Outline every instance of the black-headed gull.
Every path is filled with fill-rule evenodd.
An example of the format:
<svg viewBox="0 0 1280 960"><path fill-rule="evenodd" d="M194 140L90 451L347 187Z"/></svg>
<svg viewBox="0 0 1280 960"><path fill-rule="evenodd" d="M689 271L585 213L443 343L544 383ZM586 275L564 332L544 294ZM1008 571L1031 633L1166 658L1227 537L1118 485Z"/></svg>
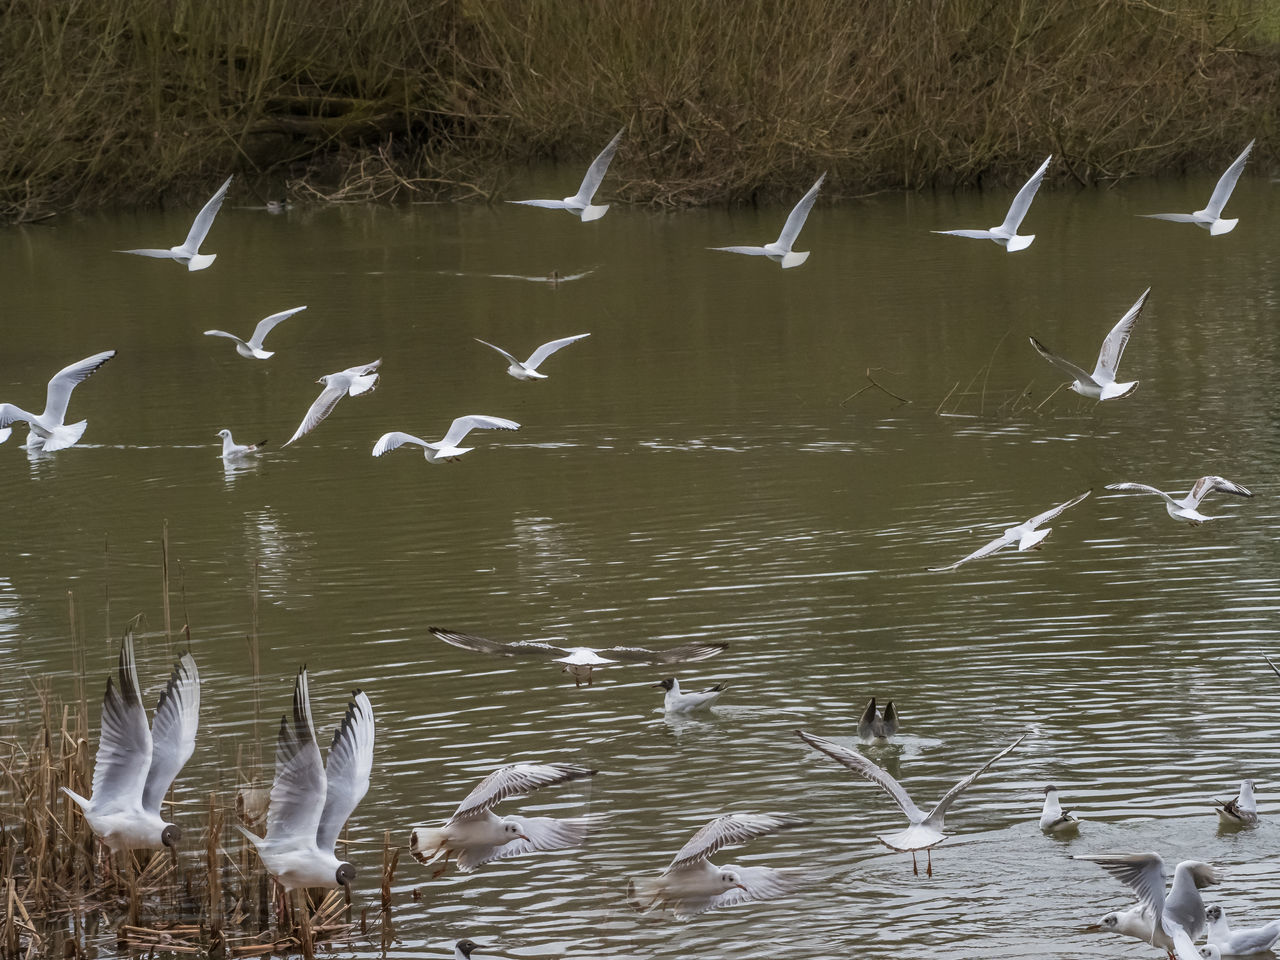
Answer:
<svg viewBox="0 0 1280 960"><path fill-rule="evenodd" d="M109 677L103 704L100 738L94 769L91 798L85 798L65 787L61 790L80 806L91 829L113 850L174 848L181 835L178 827L161 819L160 810L165 795L193 751L200 704L200 681L194 658L187 652L176 664L155 711L152 726L148 727L137 676L132 629L125 633L119 658L118 689Z"/></svg>
<svg viewBox="0 0 1280 960"><path fill-rule="evenodd" d="M1247 498L1253 496L1252 492L1242 486L1219 476L1205 476L1198 479L1187 496L1179 500L1174 499L1171 495L1145 484L1130 482L1123 482L1106 485L1106 489L1153 494L1162 498L1165 502L1167 512L1172 518L1195 525L1217 518L1201 514L1198 510L1199 504L1210 493L1216 491L1224 492Z"/></svg>
<svg viewBox="0 0 1280 960"><path fill-rule="evenodd" d="M357 366L321 377L315 382L324 384L324 389L310 407L294 434L283 446L287 446L310 432L329 415L344 396L358 396L375 390L378 379L376 371L382 362L380 358L371 363Z"/></svg>
<svg viewBox="0 0 1280 960"><path fill-rule="evenodd" d="M40 415L31 414L11 403L0 403L0 444L11 435L11 424L18 421L27 421L30 432L26 448L52 452L72 446L81 438L87 426L87 419L69 425L64 422L71 394L75 386L88 378L115 355L116 350L108 350L72 364L59 371L48 383L44 410Z"/></svg>
<svg viewBox="0 0 1280 960"><path fill-rule="evenodd" d="M723 681L703 691L691 692L681 690L678 678L670 677L662 680L652 686L665 690L664 701L664 711L669 714L686 714L709 709L719 698L727 685Z"/></svg>
<svg viewBox="0 0 1280 960"><path fill-rule="evenodd" d="M988 556L1016 542L1020 551L1034 548L1038 549L1041 542L1051 534L1053 528L1037 529L1040 525L1054 519L1066 510L1088 497L1092 491L1086 491L1073 499L1035 516L1020 524L1007 528L1003 534L967 556L949 565L928 568L936 572L952 570L966 562Z"/></svg>
<svg viewBox="0 0 1280 960"><path fill-rule="evenodd" d="M1257 823L1258 819L1256 802L1254 794L1254 780L1246 779L1241 782L1238 794L1235 798L1224 802L1218 800L1218 805L1215 809L1223 825L1232 826L1251 826Z"/></svg>
<svg viewBox="0 0 1280 960"><path fill-rule="evenodd" d="M577 216L584 222L592 221L603 217L609 208L609 204L601 205L592 205L591 201L604 178L617 149L625 128L619 130L591 164L576 194L561 200L540 199L508 201L516 204L565 210Z"/></svg>
<svg viewBox="0 0 1280 960"><path fill-rule="evenodd" d="M1064 810L1061 806L1056 786L1048 785L1044 788L1045 799L1039 823L1040 829L1047 834L1065 835L1078 832L1079 828L1079 819L1072 814L1071 810Z"/></svg>
<svg viewBox="0 0 1280 960"><path fill-rule="evenodd" d="M910 822L909 828L894 834L877 836L878 840L891 849L901 852L911 852L913 856L913 872L917 874L916 850L930 850L927 872L931 877L931 848L947 838L944 820L947 811L954 801L986 770L1016 747L1026 736L1021 736L949 790L927 814L916 806L905 790L889 773L855 751L801 730L796 733L803 742L880 786L894 799Z"/></svg>
<svg viewBox="0 0 1280 960"><path fill-rule="evenodd" d="M286 892L298 888L349 888L357 873L351 863L338 860L333 852L340 832L367 791L372 763L376 723L370 701L362 691L355 690L328 752L327 761L323 766L311 714L306 667L297 674L293 698L292 717L282 716L277 738L275 773L267 815L267 833L261 838L238 824L237 828L253 844L266 868Z"/></svg>
<svg viewBox="0 0 1280 960"><path fill-rule="evenodd" d="M890 741L896 734L900 722L894 701L887 701L882 716L877 710L876 698L872 696L858 722L858 736L860 741L865 744Z"/></svg>
<svg viewBox="0 0 1280 960"><path fill-rule="evenodd" d="M705 825L681 848L665 871L656 878L631 879L628 884L628 902L640 913L659 908L671 908L678 919L686 919L710 910L733 906L744 902L777 899L793 893L810 875L802 868L776 868L727 864L719 867L708 859L725 846L742 844L781 830L806 825L812 821L784 814L730 814L718 818Z"/></svg>
<svg viewBox="0 0 1280 960"><path fill-rule="evenodd" d="M273 314L259 321L249 340L245 341L234 334L220 330L206 330L203 335L223 337L235 341L235 350L241 357L264 360L274 356L274 352L263 349L264 338L281 322L299 312L308 308L304 305Z"/></svg>
<svg viewBox="0 0 1280 960"><path fill-rule="evenodd" d="M240 444L235 442L230 431L224 428L219 431L217 435L222 439L222 451L221 456L224 460L228 460L241 457L258 452L266 445L268 441L262 440L255 444Z"/></svg>
<svg viewBox="0 0 1280 960"><path fill-rule="evenodd" d="M1211 237L1228 233L1238 224L1238 219L1222 219L1221 214L1231 195L1242 172L1255 142L1251 140L1241 153L1226 170L1217 183L1206 207L1191 214L1167 213L1138 215L1142 217L1170 221L1192 223L1209 231Z"/></svg>
<svg viewBox="0 0 1280 960"><path fill-rule="evenodd" d="M442 440L432 442L400 431L386 433L377 440L372 451L373 457L379 457L406 444L421 446L425 459L430 463L453 462L474 448L457 446L474 429L518 430L521 424L507 419L483 415L468 415L455 418Z"/></svg>
<svg viewBox="0 0 1280 960"><path fill-rule="evenodd" d="M1150 943L1154 935L1154 918L1149 908L1142 904L1124 911L1114 911L1104 915L1098 923L1085 927L1086 932L1111 932L1138 939Z"/></svg>
<svg viewBox="0 0 1280 960"><path fill-rule="evenodd" d="M504 349L479 338L473 338L504 356L509 362L507 373L515 379L525 381L547 379L547 375L539 372L537 368L551 355L565 346L589 336L591 334L579 334L551 341L543 344L536 349L527 360L522 362Z"/></svg>
<svg viewBox="0 0 1280 960"><path fill-rule="evenodd" d="M484 952L478 945L468 939L464 939L456 942L454 946L454 960L469 960L473 953L478 952Z"/></svg>
<svg viewBox="0 0 1280 960"><path fill-rule="evenodd" d="M1231 930L1225 909L1217 904L1206 907L1207 936L1208 943L1218 947L1222 956L1247 956L1270 951L1280 939L1280 919L1272 921L1264 926Z"/></svg>
<svg viewBox="0 0 1280 960"><path fill-rule="evenodd" d="M1036 337L1030 337L1030 342L1039 354L1073 379L1069 389L1081 395L1095 400L1102 401L1126 397L1137 388L1139 381L1121 383L1115 382L1119 363L1134 326L1145 304L1150 288L1146 289L1137 301L1111 330L1105 339L1092 374L1051 352Z"/></svg>
<svg viewBox="0 0 1280 960"><path fill-rule="evenodd" d="M196 217L185 241L180 245L166 249L133 249L116 251L154 258L175 260L186 265L189 271L203 270L211 265L216 258L216 254L200 254L199 249L209 231L226 195L228 189L234 178L234 175L227 179L201 210Z"/></svg>
<svg viewBox="0 0 1280 960"><path fill-rule="evenodd" d="M1004 221L999 225L986 230L978 229L965 229L930 231L936 233L978 239L989 239L1005 247L1007 252L1014 252L1027 248L1034 240L1036 235L1018 235L1017 231L1027 213L1033 199L1040 186L1046 171L1052 159L1051 154L1017 193L1007 213Z"/></svg>
<svg viewBox="0 0 1280 960"><path fill-rule="evenodd" d="M637 647L594 648L583 646L560 646L541 641L500 642L431 626L429 631L439 639L463 649L502 656L547 659L564 665L562 672L570 673L579 687L584 680L591 686L593 668L616 662L628 663L663 664L699 661L715 655L728 648L729 643L697 641L660 651Z"/></svg>
<svg viewBox="0 0 1280 960"><path fill-rule="evenodd" d="M735 246L713 247L709 249L755 256L764 256L780 264L783 269L797 267L806 261L810 252L793 252L792 247L805 223L812 208L825 177L825 171L791 211L777 240L761 246Z"/></svg>
<svg viewBox="0 0 1280 960"><path fill-rule="evenodd" d="M451 857L455 858L459 872L470 872L486 862L538 852L565 849L580 845L595 822L589 817L559 819L544 817L498 817L492 808L507 798L531 793L539 788L594 776L597 770L566 763L524 763L507 764L488 775L467 796L451 817L439 828L416 826L410 834L410 852L420 863L429 864L444 858L434 876L443 874Z"/></svg>

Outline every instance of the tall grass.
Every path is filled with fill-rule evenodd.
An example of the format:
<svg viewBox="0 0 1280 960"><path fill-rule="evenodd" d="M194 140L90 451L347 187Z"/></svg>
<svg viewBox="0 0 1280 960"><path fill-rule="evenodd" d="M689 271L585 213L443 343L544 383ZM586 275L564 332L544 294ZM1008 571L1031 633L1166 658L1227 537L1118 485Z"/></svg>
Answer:
<svg viewBox="0 0 1280 960"><path fill-rule="evenodd" d="M286 182L293 195L349 200L491 195L503 162L588 158L620 124L629 129L609 191L626 199L677 204L742 199L764 190L794 190L828 167L834 189L847 193L1018 176L1050 150L1062 156L1067 175L1082 181L1221 163L1251 137L1273 135L1280 103L1280 24L1266 0L900 0L854 5L841 0L488 0L260 0L10 0L0 13L0 215L15 220L74 205L147 201L174 192L202 195L232 168L253 184Z"/></svg>

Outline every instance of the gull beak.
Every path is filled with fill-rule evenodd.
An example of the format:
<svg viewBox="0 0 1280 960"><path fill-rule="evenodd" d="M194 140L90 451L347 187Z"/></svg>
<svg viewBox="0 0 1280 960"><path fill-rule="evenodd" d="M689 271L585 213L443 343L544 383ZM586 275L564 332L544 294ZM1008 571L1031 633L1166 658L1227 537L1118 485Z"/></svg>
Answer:
<svg viewBox="0 0 1280 960"><path fill-rule="evenodd" d="M522 833L515 834L521 839L525 840L527 842L532 842L530 838L526 834Z"/></svg>
<svg viewBox="0 0 1280 960"><path fill-rule="evenodd" d="M738 883L734 885L734 886L745 891L749 892L748 888L742 883Z"/></svg>
<svg viewBox="0 0 1280 960"><path fill-rule="evenodd" d="M1094 923L1083 928L1083 932L1098 933L1105 931L1101 924Z"/></svg>
<svg viewBox="0 0 1280 960"><path fill-rule="evenodd" d="M651 685L654 688L665 689L664 685L661 683L656 683Z"/></svg>
<svg viewBox="0 0 1280 960"><path fill-rule="evenodd" d="M176 845L169 845L171 863L175 868L178 863L178 853Z"/></svg>
<svg viewBox="0 0 1280 960"><path fill-rule="evenodd" d="M351 886L349 881L342 883L342 885L344 892L344 899L346 904L350 905L351 901Z"/></svg>

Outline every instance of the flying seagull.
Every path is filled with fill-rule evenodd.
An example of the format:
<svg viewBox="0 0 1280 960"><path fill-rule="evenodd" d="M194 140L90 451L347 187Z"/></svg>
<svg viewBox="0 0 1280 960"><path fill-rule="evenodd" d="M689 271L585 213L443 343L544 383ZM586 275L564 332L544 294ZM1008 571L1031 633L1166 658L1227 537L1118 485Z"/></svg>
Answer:
<svg viewBox="0 0 1280 960"><path fill-rule="evenodd" d="M1274 920L1260 927L1231 930L1228 921L1225 909L1219 905L1211 905L1206 908L1206 917L1208 929L1207 939L1209 944L1218 947L1222 956L1248 956L1270 951L1280 939L1280 920Z"/></svg>
<svg viewBox="0 0 1280 960"><path fill-rule="evenodd" d="M705 825L681 848L665 871L656 878L632 879L628 884L628 902L639 912L647 912L656 908L671 908L678 919L687 919L707 911L751 901L778 899L791 893L807 879L809 872L801 868L776 868L727 864L719 867L708 859L725 846L738 844L782 830L807 825L811 821L784 814L739 814L724 815Z"/></svg>
<svg viewBox="0 0 1280 960"><path fill-rule="evenodd" d="M1206 230L1213 236L1229 233L1238 224L1238 219L1222 219L1221 215L1247 162L1250 153L1256 141L1252 139L1242 152L1223 174L1217 183L1206 207L1191 214L1165 213L1138 216L1176 222L1193 223Z"/></svg>
<svg viewBox="0 0 1280 960"><path fill-rule="evenodd" d="M467 796L451 817L439 828L415 827L410 836L410 852L421 863L430 864L443 857L435 876L443 875L450 857L455 857L459 872L469 872L490 861L515 857L535 852L565 849L581 845L594 821L589 817L558 819L546 817L500 817L493 812L495 805L508 798L531 793L539 788L594 776L597 770L566 763L524 763L508 764L488 775Z"/></svg>
<svg viewBox="0 0 1280 960"><path fill-rule="evenodd" d="M1052 785L1047 785L1044 789L1045 799L1039 824L1041 831L1047 834L1053 834L1064 835L1077 832L1079 828L1079 819L1072 814L1071 810L1063 810L1060 804L1057 788Z"/></svg>
<svg viewBox="0 0 1280 960"><path fill-rule="evenodd" d="M893 701L888 701L884 708L882 717L877 711L876 699L872 696L859 720L858 729L858 737L862 743L867 744L877 741L886 742L892 740L898 729L899 718Z"/></svg>
<svg viewBox="0 0 1280 960"><path fill-rule="evenodd" d="M507 419L483 415L470 415L455 418L442 440L432 442L403 432L392 432L382 435L374 445L371 455L378 457L405 444L412 444L422 447L425 459L430 463L453 462L474 448L457 446L469 432L475 429L489 429L518 430L521 424Z"/></svg>
<svg viewBox="0 0 1280 960"><path fill-rule="evenodd" d="M507 201L511 203L554 209L562 209L580 217L582 222L592 221L603 217L609 208L609 204L601 205L592 205L591 201L604 178L618 147L625 128L619 130L591 164L576 194L561 200L540 199Z"/></svg>
<svg viewBox="0 0 1280 960"><path fill-rule="evenodd" d="M246 342L234 334L220 330L206 330L203 335L224 337L235 341L235 351L244 358L264 360L274 355L274 351L268 351L262 348L265 337L282 321L307 308L305 305L273 314L259 321L250 339Z"/></svg>
<svg viewBox="0 0 1280 960"><path fill-rule="evenodd" d="M67 448L79 441L87 426L87 419L68 425L64 423L71 394L75 386L88 378L115 355L116 350L108 350L72 364L59 371L48 383L44 412L38 415L32 414L10 403L0 403L0 444L11 435L11 423L24 420L30 428L27 449L53 452Z"/></svg>
<svg viewBox="0 0 1280 960"><path fill-rule="evenodd" d="M923 849L930 851L927 872L931 876L931 848L947 838L944 822L946 812L959 795L993 764L1005 756L1025 738L1024 734L950 789L927 814L915 805L907 793L890 774L857 752L801 730L796 733L802 741L878 785L892 797L909 820L908 828L897 833L877 837L885 846L900 852L913 852L913 872L917 874L916 851Z"/></svg>
<svg viewBox="0 0 1280 960"><path fill-rule="evenodd" d="M216 258L217 254L199 254L199 248L206 237L221 206L234 176L229 177L202 209L196 217L185 241L181 245L166 249L135 249L116 251L125 253L163 259L172 259L187 265L189 271L203 270L211 265Z"/></svg>
<svg viewBox="0 0 1280 960"><path fill-rule="evenodd" d="M947 566L929 568L932 572L949 571L968 561L988 556L1016 542L1019 550L1038 549L1042 541L1050 535L1053 528L1037 529L1041 524L1053 520L1066 510L1079 503L1090 495L1091 490L1036 516L1020 524L1007 528L1003 534L967 556Z"/></svg>
<svg viewBox="0 0 1280 960"><path fill-rule="evenodd" d="M1253 497L1252 492L1242 486L1219 476L1205 476L1198 479L1188 495L1180 500L1176 500L1170 495L1153 487L1141 483L1125 482L1106 485L1106 489L1129 491L1153 494L1164 499L1167 512L1172 518L1195 525L1217 518L1199 514L1198 507L1202 500L1210 493L1216 491L1229 493L1243 497Z"/></svg>
<svg viewBox="0 0 1280 960"><path fill-rule="evenodd" d="M669 714L688 714L698 711L708 710L719 698L727 685L723 681L703 691L695 692L686 692L681 690L678 678L670 677L652 685L664 690L664 711Z"/></svg>
<svg viewBox="0 0 1280 960"><path fill-rule="evenodd" d="M1035 336L1028 339L1040 355L1074 379L1069 389L1083 396L1100 401L1126 397L1135 390L1139 381L1116 383L1116 377L1121 357L1130 337L1133 327L1140 315L1151 289L1147 289L1112 329L1104 341L1092 374L1088 374L1080 367L1052 353Z"/></svg>
<svg viewBox="0 0 1280 960"><path fill-rule="evenodd" d="M368 789L373 757L375 722L369 698L360 690L354 691L341 724L335 733L323 767L310 708L307 671L304 666L298 672L293 697L292 718L282 716L277 738L275 776L270 796L265 837L259 837L238 824L237 828L253 844L268 871L286 892L298 888L349 888L356 875L352 863L337 860L334 850L339 834Z"/></svg>
<svg viewBox="0 0 1280 960"><path fill-rule="evenodd" d="M313 430L321 422L330 415L343 396L359 396L375 389L378 379L376 371L382 362L380 358L371 363L357 366L332 374L320 377L316 382L326 386L310 407L294 434L283 446L287 446Z"/></svg>
<svg viewBox="0 0 1280 960"><path fill-rule="evenodd" d="M1238 794L1235 798L1224 802L1218 800L1218 805L1215 809L1223 825L1232 826L1251 826L1256 824L1258 820L1256 800L1254 794L1254 780L1246 779L1241 782Z"/></svg>
<svg viewBox="0 0 1280 960"><path fill-rule="evenodd" d="M783 269L797 267L806 261L810 252L793 252L792 247L805 223L825 177L825 171L791 211L777 240L762 246L736 246L714 247L708 249L755 256L765 256L780 264Z"/></svg>
<svg viewBox="0 0 1280 960"><path fill-rule="evenodd" d="M547 659L564 664L562 671L573 675L577 687L584 681L591 685L593 668L615 662L631 663L666 664L704 660L728 648L728 642L693 642L660 651L636 647L617 646L609 648L594 648L582 646L560 647L541 641L524 641L506 643L430 626L429 631L440 640L463 649L501 656Z"/></svg>
<svg viewBox="0 0 1280 960"><path fill-rule="evenodd" d="M1045 173L1052 159L1051 154L1019 191L1015 197L1002 224L986 230L976 229L964 229L937 231L930 232L979 239L989 239L1005 247L1007 252L1014 252L1027 248L1034 240L1036 235L1018 235L1017 231L1026 215L1034 197L1040 186Z"/></svg>
<svg viewBox="0 0 1280 960"><path fill-rule="evenodd" d="M149 730L137 676L132 628L124 636L118 663L118 688L109 677L103 704L100 740L94 768L91 798L86 798L65 787L61 788L81 809L93 832L113 851L169 848L175 852L181 834L178 826L164 821L160 814L162 800L193 751L200 704L200 681L194 658L187 652L177 662L158 704Z"/></svg>
<svg viewBox="0 0 1280 960"><path fill-rule="evenodd" d="M508 374L518 380L526 381L546 379L548 375L538 372L537 368L551 355L565 346L589 336L591 334L580 334L551 341L543 344L536 349L526 361L522 362L502 348L481 339L475 338L479 342L498 352L509 361Z"/></svg>

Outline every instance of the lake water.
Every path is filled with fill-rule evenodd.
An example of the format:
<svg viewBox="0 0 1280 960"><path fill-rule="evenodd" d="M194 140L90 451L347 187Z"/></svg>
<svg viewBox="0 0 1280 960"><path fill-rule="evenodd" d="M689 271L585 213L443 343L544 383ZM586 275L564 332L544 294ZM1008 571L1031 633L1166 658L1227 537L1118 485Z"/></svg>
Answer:
<svg viewBox="0 0 1280 960"><path fill-rule="evenodd" d="M255 743L267 754L299 663L308 663L322 741L356 685L370 692L380 726L372 787L351 823L357 906L376 903L382 832L443 818L492 767L519 759L589 763L600 775L499 809L610 815L587 849L501 862L436 880L405 854L397 881L397 956L441 957L464 935L510 957L1158 957L1153 947L1082 928L1133 900L1117 880L1067 854L1146 850L1215 862L1227 876L1211 897L1246 926L1280 915L1277 749L1280 684L1260 656L1280 653L1277 525L1280 193L1264 178L1245 178L1227 210L1242 221L1228 237L1133 215L1201 207L1212 180L1128 183L1109 190L1044 189L1024 225L1038 240L1022 253L928 231L999 223L1011 193L886 196L815 209L796 247L814 252L799 270L703 248L775 238L786 208L662 212L616 206L599 222L508 205L248 210L234 189L205 246L219 261L204 273L111 251L180 241L195 208L80 218L1 232L6 336L0 399L38 408L48 376L71 361L113 347L119 356L74 392L70 419L90 419L81 445L29 460L18 430L0 452L0 494L9 506L0 554L0 692L12 706L41 678L71 695L68 590L84 645L92 720L126 620L144 612L143 685L153 704L187 623L204 682L201 737L177 793L199 799ZM702 822L731 811L790 812L815 821L717 859L814 867L820 880L792 898L707 914L689 923L634 914L623 900L627 876L658 873ZM597 646L728 640L726 654L676 671L686 687L728 680L720 711L706 720L671 724L659 713L661 667L614 666L580 689L550 664L487 658L434 641L429 624L510 640L563 636ZM925 806L1021 733L1028 737L955 804L930 879L873 838L902 824L888 796L797 741L797 727L849 743L868 696L897 701L904 731L896 747L869 751ZM1067 392L1027 335L1090 369L1103 336L1148 285L1153 290L1120 369L1138 392L1101 407ZM372 459L372 442L389 429L439 438L453 417L471 412L516 419L520 432L477 432L462 462L432 467L410 449ZM1113 496L1103 485L1128 479L1182 492L1207 472L1250 486L1253 500L1216 495L1203 508L1222 519L1195 529L1170 520L1157 498ZM312 435L280 451L318 391L317 376L383 357L379 390L344 402ZM1061 517L1042 552L1008 552L935 574L1019 521L1092 487L1094 496ZM517 383L476 336L523 355L546 339L592 333L550 359L545 383ZM307 303L269 337L270 361L246 361L204 329L249 333L260 316ZM1264 818L1257 830L1223 834L1211 807L1255 776ZM1040 789L1051 781L1086 821L1077 840L1039 834ZM223 469L215 433L226 426L243 442L271 439L271 454L241 469ZM164 640L160 542L168 521L173 645ZM551 171L513 196L562 196L577 174ZM246 638L255 628L254 572L261 680L252 679ZM590 273L557 285L497 275L545 276ZM867 386L866 370L909 404Z"/></svg>

